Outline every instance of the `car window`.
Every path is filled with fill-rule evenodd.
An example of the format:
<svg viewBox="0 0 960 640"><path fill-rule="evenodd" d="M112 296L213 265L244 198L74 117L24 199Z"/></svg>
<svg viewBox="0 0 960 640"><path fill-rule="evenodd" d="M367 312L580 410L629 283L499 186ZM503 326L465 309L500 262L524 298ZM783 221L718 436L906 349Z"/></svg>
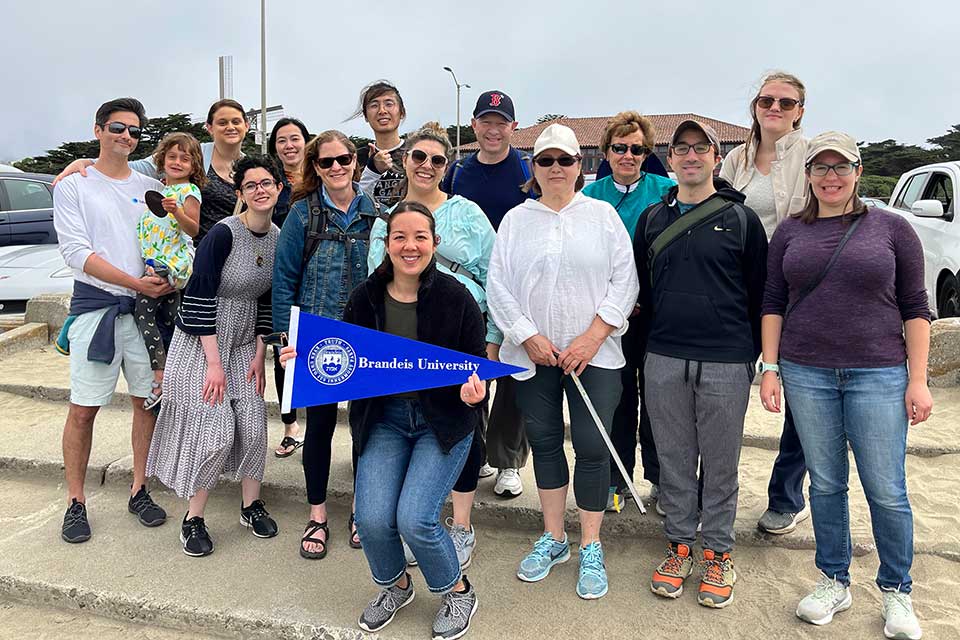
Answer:
<svg viewBox="0 0 960 640"><path fill-rule="evenodd" d="M15 179L5 179L3 183L6 191L11 210L25 210L48 209L53 207L52 195L46 184L38 181Z"/></svg>
<svg viewBox="0 0 960 640"><path fill-rule="evenodd" d="M910 178L906 184L894 206L899 209L910 211L912 206L915 201L921 198L922 189L929 174L925 173L919 173Z"/></svg>
<svg viewBox="0 0 960 640"><path fill-rule="evenodd" d="M923 199L929 199L941 201L945 213L953 213L953 186L951 177L947 173L934 172L924 192Z"/></svg>

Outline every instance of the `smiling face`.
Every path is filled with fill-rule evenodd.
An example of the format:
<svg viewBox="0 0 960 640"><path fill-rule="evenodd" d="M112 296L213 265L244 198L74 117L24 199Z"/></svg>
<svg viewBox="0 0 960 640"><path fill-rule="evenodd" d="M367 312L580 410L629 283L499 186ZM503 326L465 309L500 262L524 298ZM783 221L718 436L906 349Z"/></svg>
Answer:
<svg viewBox="0 0 960 640"><path fill-rule="evenodd" d="M394 274L402 274L406 276L418 277L432 260L439 239L431 230L431 220L420 212L408 211L394 215L390 218L386 250L394 270Z"/></svg>
<svg viewBox="0 0 960 640"><path fill-rule="evenodd" d="M671 147L667 160L671 169L676 175L677 182L689 187L695 187L712 180L714 168L719 160L716 150L702 131L690 128L684 131ZM690 145L689 151L684 155L678 154L672 147L679 144ZM702 153L697 153L693 145L709 144L709 149Z"/></svg>
<svg viewBox="0 0 960 640"><path fill-rule="evenodd" d="M215 142L232 145L241 144L249 128L243 113L233 107L225 106L218 109L214 114L211 124L205 125Z"/></svg>
<svg viewBox="0 0 960 640"><path fill-rule="evenodd" d="M782 109L779 101L775 101L769 108L763 108L758 103L754 105L755 116L763 133L777 139L791 132L794 128L794 123L801 119L804 107L798 104L791 110L786 111ZM799 101L801 96L797 88L785 82L779 81L766 82L761 88L757 96L763 96L775 98L788 98Z"/></svg>
<svg viewBox="0 0 960 640"><path fill-rule="evenodd" d="M297 125L291 123L284 126L277 130L276 134L275 149L277 156L281 161L288 172L295 172L299 170L304 157L304 151L306 143L301 130Z"/></svg>
<svg viewBox="0 0 960 640"><path fill-rule="evenodd" d="M403 117L399 98L395 92L387 92L377 97L370 99L365 106L363 115L375 133L390 133L396 131L399 127Z"/></svg>
<svg viewBox="0 0 960 640"><path fill-rule="evenodd" d="M429 192L438 189L446 169L446 163L438 167L433 164L433 156L441 156L446 159L446 150L443 145L436 141L427 139L418 141L407 152L404 159L404 166L409 185L421 192ZM428 157L423 161L418 163L413 157L417 151L424 153Z"/></svg>
<svg viewBox="0 0 960 640"><path fill-rule="evenodd" d="M511 144L513 133L519 123L509 121L504 117L495 113L487 113L478 118L471 119L471 124L480 147L486 154L495 155L504 153Z"/></svg>
<svg viewBox="0 0 960 640"><path fill-rule="evenodd" d="M344 144L338 140L333 140L320 145L317 152L317 161L313 162L313 167L327 191L337 191L351 188L356 164L356 156L351 154ZM329 168L322 168L319 163L320 159L341 158L346 155L351 156L349 162L344 166L337 161L333 162Z"/></svg>
<svg viewBox="0 0 960 640"><path fill-rule="evenodd" d="M136 147L138 143L138 139L131 137L127 128L120 134L111 133L108 129L108 125L113 122L118 122L128 126L140 126L140 120L136 113L125 111L117 111L110 114L106 120L104 126L94 125L95 136L100 142L101 155L108 155L125 160Z"/></svg>
<svg viewBox="0 0 960 640"><path fill-rule="evenodd" d="M248 209L255 213L262 214L270 214L276 205L282 184L277 182L268 170L261 167L254 167L246 171L241 182L241 191L238 195L247 205Z"/></svg>
<svg viewBox="0 0 960 640"><path fill-rule="evenodd" d="M642 131L638 130L625 136L615 136L611 138L611 144L606 153L606 158L610 165L615 180L621 184L628 185L634 182L639 178L642 164L646 156L642 155L635 156L630 149L631 145L647 146ZM612 145L623 144L627 145L627 150L623 155L613 152Z"/></svg>
<svg viewBox="0 0 960 640"><path fill-rule="evenodd" d="M177 181L182 181L188 179L193 171L193 163L191 155L177 144L175 144L166 151L163 158L162 171L168 180Z"/></svg>
<svg viewBox="0 0 960 640"><path fill-rule="evenodd" d="M808 169L807 176L814 196L823 207L834 209L847 205L852 199L855 193L858 179L862 172L862 167L858 166L855 171L845 176L840 176L832 169L822 176L813 175ZM848 163L847 158L834 151L825 151L820 153L812 159L811 164L834 165Z"/></svg>

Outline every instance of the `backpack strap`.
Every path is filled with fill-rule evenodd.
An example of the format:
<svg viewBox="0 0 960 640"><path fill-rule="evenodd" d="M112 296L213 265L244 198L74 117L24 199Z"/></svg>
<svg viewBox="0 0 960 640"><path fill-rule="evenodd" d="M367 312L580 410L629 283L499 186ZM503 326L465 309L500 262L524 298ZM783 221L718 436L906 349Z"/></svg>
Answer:
<svg viewBox="0 0 960 640"><path fill-rule="evenodd" d="M449 192L451 195L456 193L455 185L457 177L459 173L462 168L463 158L462 158L455 161L450 170L451 171L451 175Z"/></svg>
<svg viewBox="0 0 960 640"><path fill-rule="evenodd" d="M319 247L320 243L325 240L345 243L349 240L360 240L369 241L373 225L378 218L385 218L378 203L374 200L376 216L368 216L369 222L368 227L365 231L348 233L329 231L329 211L327 207L322 205L316 191L308 198L308 221L305 238L302 266L306 266Z"/></svg>
<svg viewBox="0 0 960 640"><path fill-rule="evenodd" d="M465 268L459 263L450 260L437 251L435 253L435 257L438 263L446 268L452 273L462 275L466 277L482 288L483 288L483 285L477 276L473 273Z"/></svg>
<svg viewBox="0 0 960 640"><path fill-rule="evenodd" d="M647 252L647 261L651 286L653 286L654 266L657 257L671 244L684 235L711 219L719 213L736 204L721 197L713 197L703 204L696 207L682 215L665 229L649 244ZM650 216L647 221L645 230L649 230Z"/></svg>
<svg viewBox="0 0 960 640"><path fill-rule="evenodd" d="M525 183L531 179L532 175L532 156L515 148L514 150L518 157L523 175Z"/></svg>

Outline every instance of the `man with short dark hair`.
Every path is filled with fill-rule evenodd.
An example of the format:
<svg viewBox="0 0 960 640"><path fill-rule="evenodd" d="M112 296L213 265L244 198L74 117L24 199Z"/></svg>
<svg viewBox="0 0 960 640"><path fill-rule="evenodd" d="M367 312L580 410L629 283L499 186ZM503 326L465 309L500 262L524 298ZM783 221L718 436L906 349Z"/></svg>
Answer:
<svg viewBox="0 0 960 640"><path fill-rule="evenodd" d="M128 508L144 526L152 527L165 523L165 511L154 503L146 489L146 461L156 416L142 406L153 381L149 355L132 315L137 292L156 299L174 291L164 278L145 274L136 228L144 207L144 193L149 190L162 191L162 183L130 170L127 163L147 122L142 103L132 98L121 98L104 103L97 112L93 131L101 146L98 159L87 171L87 178L75 173L58 182L54 192L54 220L61 255L73 272L75 282L69 315L76 317L69 330L71 395L63 436L63 450L68 503L61 534L65 542L83 542L92 536L85 505L84 483L91 447L94 421L100 407L110 403L122 368L132 403L133 482Z"/></svg>
<svg viewBox="0 0 960 640"><path fill-rule="evenodd" d="M399 128L406 115L405 105L397 87L383 79L366 86L360 95L359 106L353 117L362 115L369 125L375 136L375 142L368 145L366 162L359 181L361 189L385 209L393 206L399 201L401 188L405 177L403 162L406 146L405 141L399 136Z"/></svg>

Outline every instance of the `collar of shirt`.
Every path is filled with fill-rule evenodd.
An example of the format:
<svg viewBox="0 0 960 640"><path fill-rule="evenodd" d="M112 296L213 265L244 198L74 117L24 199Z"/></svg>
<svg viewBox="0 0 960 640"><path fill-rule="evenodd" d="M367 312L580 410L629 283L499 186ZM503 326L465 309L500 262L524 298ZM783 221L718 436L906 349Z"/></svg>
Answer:
<svg viewBox="0 0 960 640"><path fill-rule="evenodd" d="M344 228L352 222L358 213L360 204L362 200L362 192L359 187L358 183L354 182L353 186L356 194L345 212L341 210L334 204L326 190L325 186L321 185L321 191L324 204L328 206L334 213L338 214L343 222Z"/></svg>

